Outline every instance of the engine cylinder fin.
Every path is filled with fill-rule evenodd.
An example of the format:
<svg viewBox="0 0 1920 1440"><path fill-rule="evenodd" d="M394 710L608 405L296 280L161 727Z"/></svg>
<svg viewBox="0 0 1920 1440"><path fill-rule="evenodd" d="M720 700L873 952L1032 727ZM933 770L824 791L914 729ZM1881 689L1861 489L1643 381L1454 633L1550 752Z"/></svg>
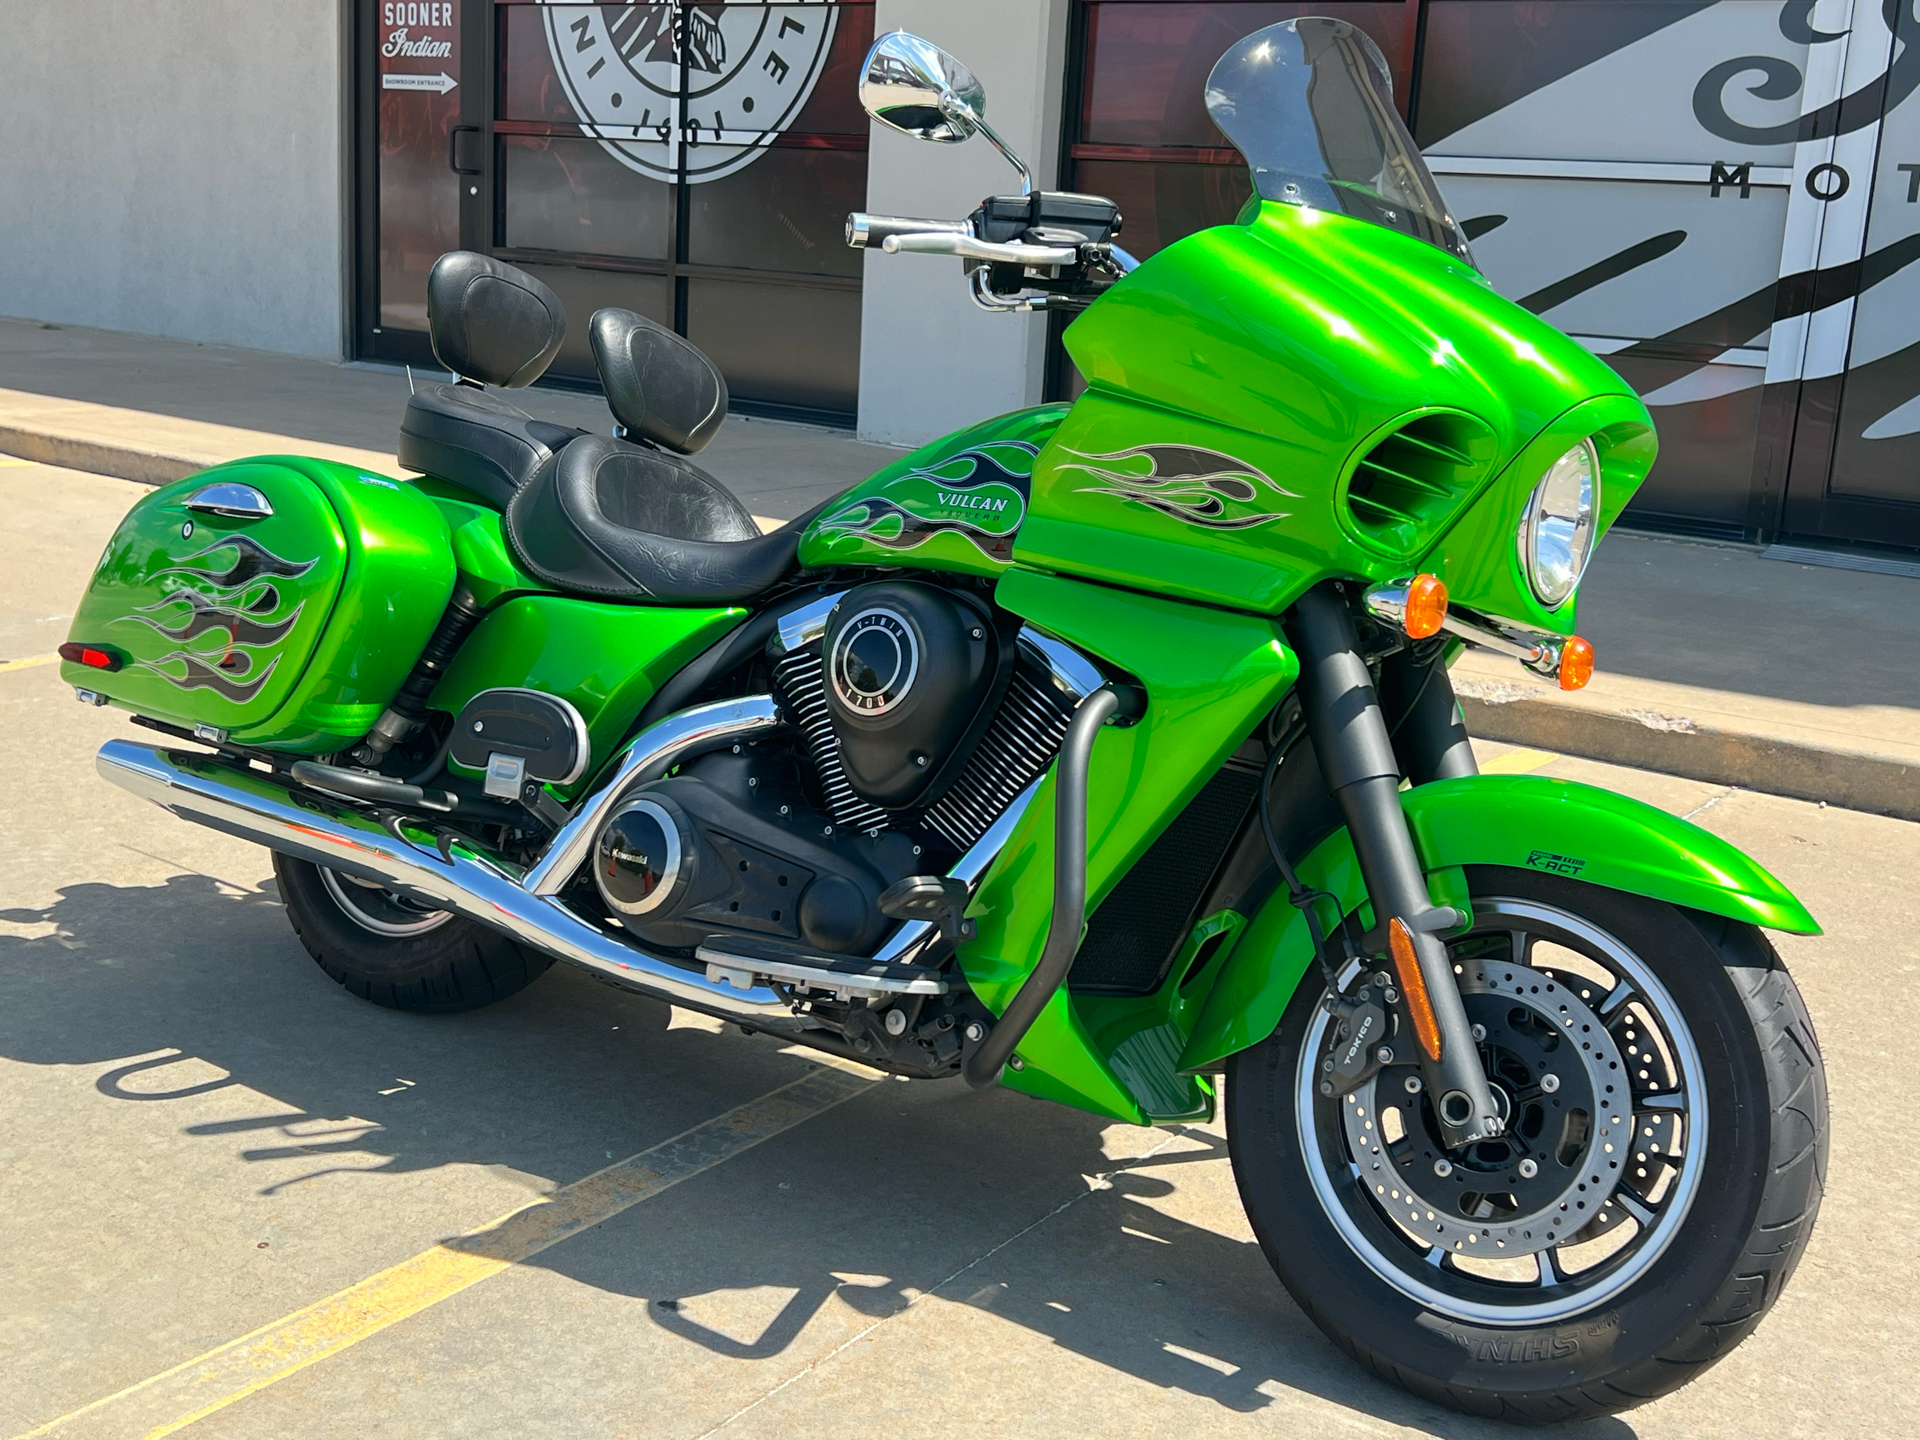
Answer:
<svg viewBox="0 0 1920 1440"><path fill-rule="evenodd" d="M1001 707L959 780L923 816L926 825L960 850L971 846L1029 783L1051 764L1064 738L1072 711L1058 692L1035 681L1023 666L1014 676Z"/></svg>
<svg viewBox="0 0 1920 1440"><path fill-rule="evenodd" d="M775 668L773 680L790 706L808 741L828 807L836 824L870 833L888 828L889 820L886 810L862 799L854 790L845 773L826 698L824 666L815 646L790 652Z"/></svg>

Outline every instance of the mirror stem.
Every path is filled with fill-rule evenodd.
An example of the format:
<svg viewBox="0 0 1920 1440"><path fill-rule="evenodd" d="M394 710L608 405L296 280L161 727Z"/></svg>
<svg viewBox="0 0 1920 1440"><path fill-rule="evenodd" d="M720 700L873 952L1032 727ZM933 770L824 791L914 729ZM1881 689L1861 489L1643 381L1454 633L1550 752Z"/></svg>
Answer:
<svg viewBox="0 0 1920 1440"><path fill-rule="evenodd" d="M1034 186L1032 172L1022 158L1010 147L972 106L949 91L941 96L941 109L944 114L961 121L979 132L1020 174L1023 196L1032 194Z"/></svg>

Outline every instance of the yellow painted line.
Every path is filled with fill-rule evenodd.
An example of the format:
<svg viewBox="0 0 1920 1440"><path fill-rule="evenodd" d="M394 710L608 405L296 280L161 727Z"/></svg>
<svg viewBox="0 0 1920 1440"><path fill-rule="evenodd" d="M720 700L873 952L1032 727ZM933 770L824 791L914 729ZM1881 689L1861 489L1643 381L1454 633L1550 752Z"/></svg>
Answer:
<svg viewBox="0 0 1920 1440"><path fill-rule="evenodd" d="M1531 772L1563 758L1557 754L1529 748L1516 748L1481 764L1480 772L1484 774L1517 774Z"/></svg>
<svg viewBox="0 0 1920 1440"><path fill-rule="evenodd" d="M802 1078L556 1191L475 1231L456 1237L252 1333L27 1432L17 1440L53 1435L164 1437L277 1382L746 1151L868 1090L878 1077L872 1071L828 1062Z"/></svg>
<svg viewBox="0 0 1920 1440"><path fill-rule="evenodd" d="M57 654L48 654L18 660L0 661L0 673L41 666L58 662L60 658Z"/></svg>
<svg viewBox="0 0 1920 1440"><path fill-rule="evenodd" d="M32 465L38 463L32 460L4 455L0 455L0 468Z"/></svg>

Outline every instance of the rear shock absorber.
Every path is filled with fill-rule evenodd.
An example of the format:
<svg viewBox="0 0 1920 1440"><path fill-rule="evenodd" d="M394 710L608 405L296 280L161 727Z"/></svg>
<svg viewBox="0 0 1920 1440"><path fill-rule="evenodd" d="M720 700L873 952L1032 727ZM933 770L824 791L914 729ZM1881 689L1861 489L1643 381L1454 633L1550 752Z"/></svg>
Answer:
<svg viewBox="0 0 1920 1440"><path fill-rule="evenodd" d="M446 609L405 682L350 757L357 764L376 769L389 751L417 731L424 721L428 699L452 658L483 614L482 606L463 583L456 587Z"/></svg>

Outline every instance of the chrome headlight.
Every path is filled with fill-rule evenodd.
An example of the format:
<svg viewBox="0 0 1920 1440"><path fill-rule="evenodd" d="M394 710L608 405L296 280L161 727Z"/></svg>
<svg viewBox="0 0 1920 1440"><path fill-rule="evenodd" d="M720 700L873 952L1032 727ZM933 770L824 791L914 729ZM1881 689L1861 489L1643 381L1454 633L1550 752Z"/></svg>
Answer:
<svg viewBox="0 0 1920 1440"><path fill-rule="evenodd" d="M1600 481L1599 459L1591 440L1582 440L1554 462L1531 496L1518 533L1520 560L1534 593L1547 609L1558 608L1577 588L1594 545Z"/></svg>

